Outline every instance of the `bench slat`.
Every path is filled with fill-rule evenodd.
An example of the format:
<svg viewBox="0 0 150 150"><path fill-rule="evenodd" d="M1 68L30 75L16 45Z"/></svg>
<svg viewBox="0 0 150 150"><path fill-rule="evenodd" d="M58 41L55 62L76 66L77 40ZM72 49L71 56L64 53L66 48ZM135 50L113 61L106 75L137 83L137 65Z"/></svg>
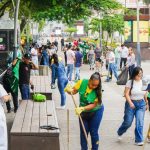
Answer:
<svg viewBox="0 0 150 150"><path fill-rule="evenodd" d="M47 118L46 106L46 102L41 102L40 105L40 126L47 125L48 125ZM40 132L44 132L46 133L49 131L45 129L40 129Z"/></svg>
<svg viewBox="0 0 150 150"><path fill-rule="evenodd" d="M58 122L57 124L56 119L55 114L56 116L55 110L55 106L53 101L46 101L47 103L47 113L48 115L52 114L52 116L48 116L48 125L52 125L53 126L58 127ZM57 133L55 132L59 132L59 130L50 130L48 131L52 133L54 132Z"/></svg>
<svg viewBox="0 0 150 150"><path fill-rule="evenodd" d="M27 108L26 106L26 111L24 121L22 128L22 132L26 132L24 133L29 132L30 132L31 126L32 117L33 109L33 101L29 100L28 99Z"/></svg>
<svg viewBox="0 0 150 150"><path fill-rule="evenodd" d="M37 132L39 132L39 127L40 123L39 119L40 109L39 111L40 105L40 103L38 102L34 102L33 107L33 113L32 117L31 130L32 133Z"/></svg>
<svg viewBox="0 0 150 150"><path fill-rule="evenodd" d="M17 113L15 117L13 125L11 131L13 133L17 132L21 132L23 123L24 121L24 117L26 110L27 103L28 101L27 100L23 100L20 105L19 110L18 108Z"/></svg>

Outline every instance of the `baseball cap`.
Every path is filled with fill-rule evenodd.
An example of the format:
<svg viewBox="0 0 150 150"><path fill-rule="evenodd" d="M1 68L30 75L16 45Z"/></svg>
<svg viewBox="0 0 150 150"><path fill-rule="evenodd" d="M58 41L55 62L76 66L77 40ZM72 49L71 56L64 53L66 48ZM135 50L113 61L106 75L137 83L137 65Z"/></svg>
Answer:
<svg viewBox="0 0 150 150"><path fill-rule="evenodd" d="M24 53L24 58L29 59L31 59L31 54L30 53L26 53L25 55Z"/></svg>

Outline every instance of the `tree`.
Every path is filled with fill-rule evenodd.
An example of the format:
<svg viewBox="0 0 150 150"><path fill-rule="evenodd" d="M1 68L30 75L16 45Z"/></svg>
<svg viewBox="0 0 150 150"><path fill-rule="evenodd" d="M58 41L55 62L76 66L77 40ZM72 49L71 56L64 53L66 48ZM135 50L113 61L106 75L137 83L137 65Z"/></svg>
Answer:
<svg viewBox="0 0 150 150"><path fill-rule="evenodd" d="M68 24L75 22L75 21L85 17L87 16L91 16L93 12L93 10L99 11L100 10L107 12L109 12L120 7L122 5L115 0L43 0L45 1L37 0L21 0L20 5L19 19L21 20L21 32L25 26L26 22L26 20L31 19L35 19L33 20L39 21L43 19L46 19L51 21L55 20L62 21ZM4 13L7 8L10 12L13 12L13 9L12 0L3 0L0 6L0 16Z"/></svg>
<svg viewBox="0 0 150 150"><path fill-rule="evenodd" d="M76 30L78 29L71 27L69 28L68 28L64 31L69 33L69 38L71 38L72 34L78 31Z"/></svg>
<svg viewBox="0 0 150 150"><path fill-rule="evenodd" d="M113 36L112 38L113 33L117 31L121 34L123 34L124 30L124 18L122 14L114 14L110 15L105 15L101 21L99 18L94 18L92 19L90 24L90 28L93 33L97 32L100 33L100 22L102 22L102 29L103 31L107 31L108 35L107 40L110 36L111 37L113 41ZM106 44L107 46L107 41Z"/></svg>

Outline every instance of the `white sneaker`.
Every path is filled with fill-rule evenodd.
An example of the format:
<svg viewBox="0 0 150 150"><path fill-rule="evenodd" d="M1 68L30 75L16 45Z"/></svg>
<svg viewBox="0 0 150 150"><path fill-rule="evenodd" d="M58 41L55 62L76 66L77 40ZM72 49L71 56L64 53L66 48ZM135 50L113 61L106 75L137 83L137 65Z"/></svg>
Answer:
<svg viewBox="0 0 150 150"><path fill-rule="evenodd" d="M122 136L119 136L118 134L118 141L121 141L122 140Z"/></svg>
<svg viewBox="0 0 150 150"><path fill-rule="evenodd" d="M66 106L65 105L63 106L56 107L56 109L60 109L64 110Z"/></svg>
<svg viewBox="0 0 150 150"><path fill-rule="evenodd" d="M143 146L144 144L144 142L138 142L140 143L135 143L135 145L139 146Z"/></svg>

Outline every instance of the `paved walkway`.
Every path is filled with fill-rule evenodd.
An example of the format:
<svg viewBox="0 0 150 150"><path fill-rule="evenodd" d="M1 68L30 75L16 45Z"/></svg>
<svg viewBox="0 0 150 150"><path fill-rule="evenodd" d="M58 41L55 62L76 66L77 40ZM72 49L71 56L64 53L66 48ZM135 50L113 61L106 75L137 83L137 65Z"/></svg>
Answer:
<svg viewBox="0 0 150 150"><path fill-rule="evenodd" d="M106 77L103 77L103 90L104 88L103 97L103 102L105 106L105 110L104 114L99 133L100 135L100 150L150 150L150 144L145 144L147 145L143 148L144 147L138 147L134 145L134 122L133 124L126 134L124 134L123 138L124 139L120 142L117 141L117 136L116 132L122 121L123 116L125 99L124 100L123 94L124 86L120 86L116 85L115 80L109 83L105 83L104 81ZM80 150L79 131L78 117L75 115L74 110L74 105L70 95L67 95L67 106L65 110L57 110L57 114L60 128L61 128L60 139L61 150L73 150ZM83 65L81 69L81 78L89 78L90 76L94 71L90 71L87 65ZM57 106L59 106L60 102L60 96L57 88L56 90L53 90L53 100L55 100L56 107ZM150 122L150 113L146 112L145 118L144 135L145 136L148 129L148 126ZM14 116L14 113L6 114L7 118L8 130L10 130ZM149 68L150 62L144 62L142 66L145 73L146 74L150 74L150 72ZM70 116L69 123L69 142L68 144L67 122L67 108L69 111ZM78 103L78 95L79 94L75 95L76 100ZM89 142L90 140L90 135L89 137ZM62 55L63 56L62 52L60 55Z"/></svg>
<svg viewBox="0 0 150 150"><path fill-rule="evenodd" d="M116 132L118 128L122 122L124 112L124 108L125 100L123 96L123 94L124 86L120 86L116 85L115 80L109 83L105 83L104 81L107 77L103 77L103 90L104 88L103 97L103 101L105 108L104 114L99 133L100 137L100 150L149 150L150 148L150 144L146 144L144 148L142 147L138 147L134 145L134 130L135 124L134 122L131 128L130 128L126 134L124 134L122 142L118 142ZM61 144L61 150L67 150L69 144L69 150L80 150L79 131L78 117L75 115L74 110L74 105L72 99L70 95L67 95L67 106L65 110L57 110L57 114L59 123L61 130L60 138ZM90 71L88 66L87 65L83 65L81 69L81 78L89 78L90 76L94 71ZM146 111L145 119L144 134L144 138L146 135L146 133L148 129L148 126L150 122L150 113ZM56 88L54 91L53 89L53 98L55 101L56 106L59 106L60 102L60 97ZM148 70L150 63L150 62L146 62L144 63L143 64L143 69L146 74L150 74L150 70ZM67 122L67 110L68 108L70 114L69 125L69 143L68 143ZM78 102L78 93L75 97L77 102ZM90 138L89 136L89 140L90 142Z"/></svg>

